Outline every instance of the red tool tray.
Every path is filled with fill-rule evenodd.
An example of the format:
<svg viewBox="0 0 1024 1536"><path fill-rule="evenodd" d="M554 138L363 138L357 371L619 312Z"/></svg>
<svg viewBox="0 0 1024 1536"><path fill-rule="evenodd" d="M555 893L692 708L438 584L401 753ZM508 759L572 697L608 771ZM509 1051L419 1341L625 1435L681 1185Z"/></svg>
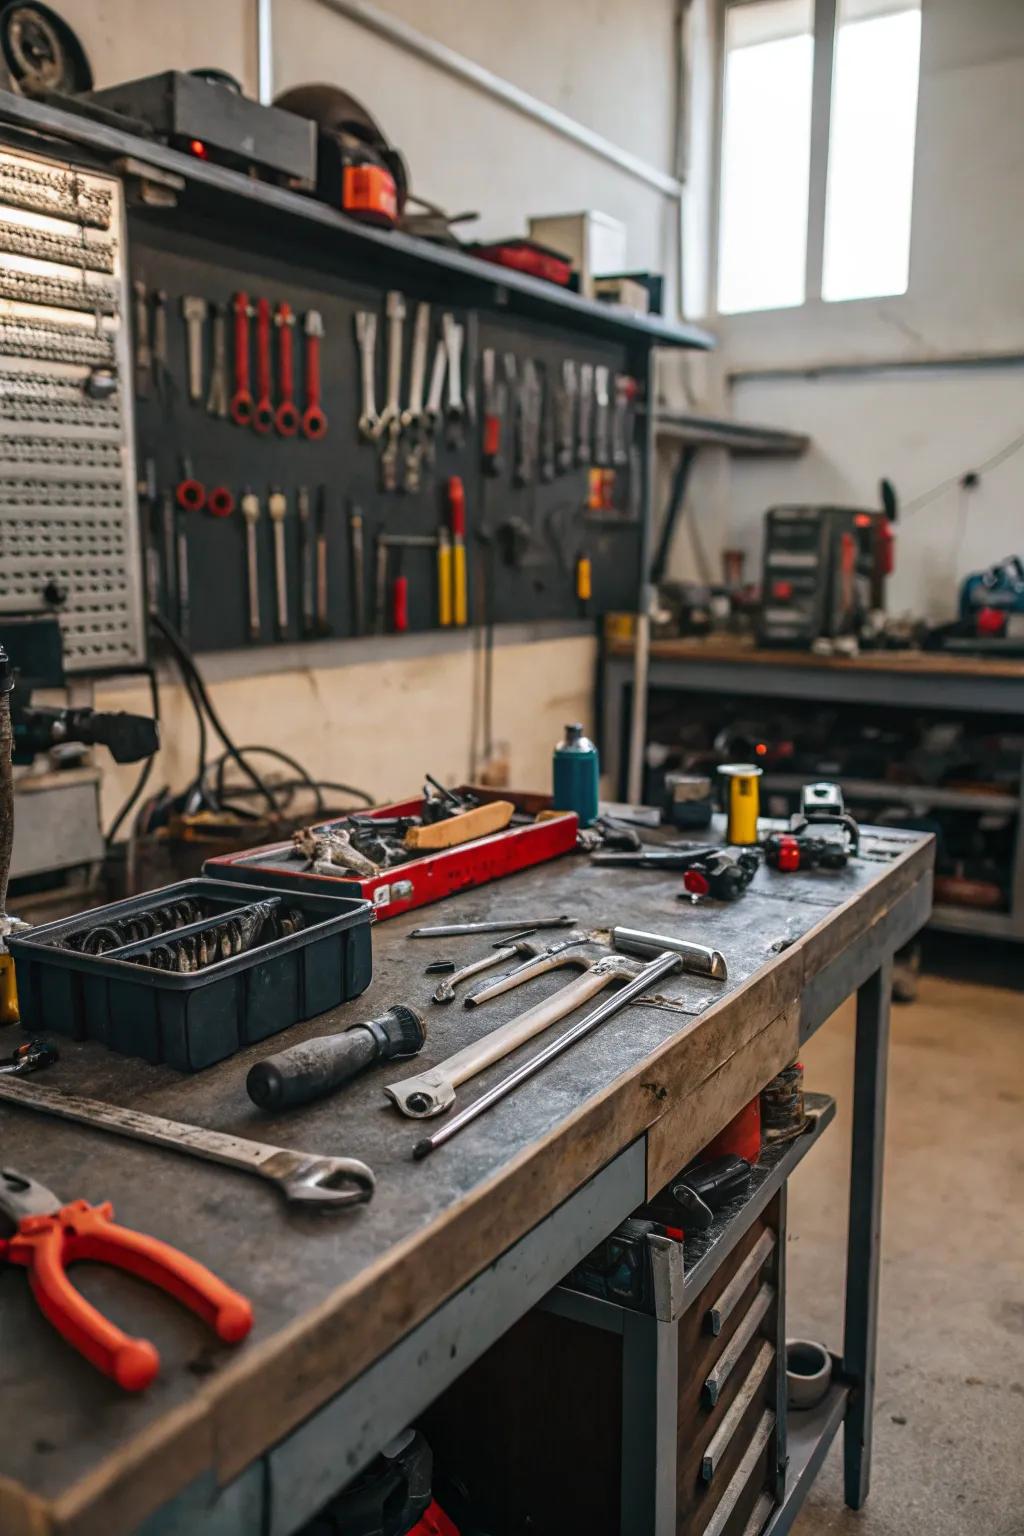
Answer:
<svg viewBox="0 0 1024 1536"><path fill-rule="evenodd" d="M424 855L365 879L339 872L338 876L318 875L303 869L304 860L288 841L215 857L205 862L203 873L213 878L358 897L371 900L378 921L433 902L564 854L575 848L578 822L575 813L565 812L527 825L515 826L459 846ZM512 800L518 811L532 815L550 807L550 798L543 795L459 785L459 791L471 791L481 803L497 800ZM359 813L375 818L419 813L423 795ZM329 827L337 824L341 818L315 825Z"/></svg>

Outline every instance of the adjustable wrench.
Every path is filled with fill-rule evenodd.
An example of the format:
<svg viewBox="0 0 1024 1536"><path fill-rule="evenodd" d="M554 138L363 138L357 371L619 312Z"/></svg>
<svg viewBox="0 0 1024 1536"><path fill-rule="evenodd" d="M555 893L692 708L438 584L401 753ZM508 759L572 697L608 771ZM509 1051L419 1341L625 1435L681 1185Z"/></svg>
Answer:
<svg viewBox="0 0 1024 1536"><path fill-rule="evenodd" d="M245 522L249 640L258 641L261 636L261 624L259 582L258 538L258 525L260 517L260 505L258 496L248 488L240 498L240 510Z"/></svg>
<svg viewBox="0 0 1024 1536"><path fill-rule="evenodd" d="M562 362L561 385L556 396L558 446L556 454L556 465L559 472L564 473L572 468L574 456L574 430L576 405L579 389L575 360L567 359Z"/></svg>
<svg viewBox="0 0 1024 1536"><path fill-rule="evenodd" d="M398 444L402 428L400 398L401 388L403 327L406 310L403 295L396 290L390 290L386 299L387 337L387 394L384 408L379 417L377 429L378 435L387 434L387 440L381 454L381 485L386 492L397 489Z"/></svg>
<svg viewBox="0 0 1024 1536"><path fill-rule="evenodd" d="M152 383L152 351L150 335L150 319L146 284L140 279L133 280L135 347L135 393L141 399L148 398Z"/></svg>
<svg viewBox="0 0 1024 1536"><path fill-rule="evenodd" d="M256 397L251 424L256 432L266 435L274 426L275 414L271 396L272 381L271 372L271 305L269 299L261 296L256 303Z"/></svg>
<svg viewBox="0 0 1024 1536"><path fill-rule="evenodd" d="M337 1209L370 1200L375 1182L371 1169L359 1160L344 1157L318 1156L269 1145L38 1086L17 1080L0 1079L0 1096L4 1101L208 1160L265 1178L274 1184L288 1202Z"/></svg>
<svg viewBox="0 0 1024 1536"><path fill-rule="evenodd" d="M595 423L594 428L594 461L599 466L607 466L609 459L609 409L610 403L609 388L610 372L607 366L597 365L594 370Z"/></svg>
<svg viewBox="0 0 1024 1536"><path fill-rule="evenodd" d="M279 401L275 416L275 426L280 435L288 437L296 435L300 424L299 412L294 402L294 348L295 316L289 303L281 301L276 307L274 320L278 335L278 391Z"/></svg>
<svg viewBox="0 0 1024 1536"><path fill-rule="evenodd" d="M305 338L305 409L302 419L302 431L309 440L320 440L327 432L327 418L321 406L321 384L320 351L324 330L322 316L318 310L310 310L306 313L304 326Z"/></svg>
<svg viewBox="0 0 1024 1536"><path fill-rule="evenodd" d="M189 398L193 404L200 403L203 392L204 330L208 309L206 300L196 295L186 295L181 299L182 311L186 329L188 386Z"/></svg>
<svg viewBox="0 0 1024 1536"><path fill-rule="evenodd" d="M208 415L226 419L228 413L227 354L227 305L213 304L212 309L212 362L206 408Z"/></svg>
<svg viewBox="0 0 1024 1536"><path fill-rule="evenodd" d="M276 626L279 640L286 638L288 629L288 603L285 534L285 521L287 510L287 497L278 487L270 492L267 505L273 531Z"/></svg>
<svg viewBox="0 0 1024 1536"><path fill-rule="evenodd" d="M447 433L449 445L455 447L460 446L465 409L462 390L462 353L464 337L463 327L456 323L453 314L445 313L442 323L443 337L447 359L447 399L445 413L448 429Z"/></svg>
<svg viewBox="0 0 1024 1536"><path fill-rule="evenodd" d="M235 424L244 427L252 424L254 403L251 391L249 323L253 313L247 293L239 291L233 299L234 329L234 374L235 388L230 404L230 415Z"/></svg>
<svg viewBox="0 0 1024 1536"><path fill-rule="evenodd" d="M589 464L591 460L591 447L593 404L594 366L589 363L582 363L579 370L579 402L577 426L576 464L581 465Z"/></svg>
<svg viewBox="0 0 1024 1536"><path fill-rule="evenodd" d="M375 387L377 315L371 311L357 311L354 318L355 332L360 358L362 404L358 424L358 433L366 440L374 440L378 435L380 419L376 408Z"/></svg>

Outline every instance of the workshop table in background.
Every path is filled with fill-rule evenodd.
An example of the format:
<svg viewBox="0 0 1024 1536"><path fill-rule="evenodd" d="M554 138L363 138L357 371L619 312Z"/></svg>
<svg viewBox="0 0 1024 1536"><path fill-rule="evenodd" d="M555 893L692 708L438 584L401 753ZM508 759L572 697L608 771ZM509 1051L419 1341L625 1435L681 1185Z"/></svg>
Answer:
<svg viewBox="0 0 1024 1536"><path fill-rule="evenodd" d="M597 868L573 855L445 902L443 919L526 918L532 910L566 911L591 930L623 922L721 947L731 968L727 983L677 974L661 985L657 1000L614 1017L429 1159L411 1160L423 1126L401 1118L383 1099L389 1069L368 1073L337 1095L294 1114L262 1116L245 1096L245 1074L265 1045L185 1079L170 1069L110 1054L98 1042L68 1042L45 1083L137 1109L318 1152L362 1156L379 1180L372 1204L333 1218L285 1208L276 1192L225 1168L6 1105L0 1106L4 1161L84 1198L111 1198L118 1217L184 1249L251 1297L256 1326L240 1350L220 1351L190 1314L111 1270L80 1270L88 1299L160 1348L162 1372L144 1396L125 1396L72 1351L38 1313L21 1274L4 1277L2 1302L4 1434L0 1443L0 1527L6 1536L253 1536L290 1536L596 1245L684 1165L782 1068L845 998L857 992L857 1041L845 1326L839 1395L812 1443L795 1448L774 1530L788 1529L833 1435L845 1418L846 1498L860 1506L869 1481L891 955L917 932L931 909L932 838L887 830L841 872L779 876L763 867L739 902L680 906L674 881L649 871ZM440 952L462 963L480 951L480 938L408 943L416 912L375 931L375 981L358 1002L288 1032L289 1042L358 1021L397 1000L425 1003L433 984L423 967ZM525 1007L514 990L480 1012L455 1007L429 1009L426 1067ZM652 1536L675 1528L673 1479L661 1477L621 1524L625 1536ZM466 1101L501 1076L501 1064L483 1074Z"/></svg>
<svg viewBox="0 0 1024 1536"><path fill-rule="evenodd" d="M765 649L732 637L720 639L664 639L651 642L646 691L748 696L764 700L873 705L968 716L998 713L1024 733L1024 659L958 656L918 651L864 653L853 658L823 657L809 651ZM1017 816L1008 912L940 903L935 906L929 925L948 931L1024 941L1024 754L1016 796L973 794L961 790L848 779L837 773L849 800L892 804L898 802L917 809L936 808L1010 814ZM632 702L633 643L625 639L605 639L602 666L600 749L612 797L625 797L627 743ZM796 793L808 776L780 775L765 770L763 797L776 790Z"/></svg>

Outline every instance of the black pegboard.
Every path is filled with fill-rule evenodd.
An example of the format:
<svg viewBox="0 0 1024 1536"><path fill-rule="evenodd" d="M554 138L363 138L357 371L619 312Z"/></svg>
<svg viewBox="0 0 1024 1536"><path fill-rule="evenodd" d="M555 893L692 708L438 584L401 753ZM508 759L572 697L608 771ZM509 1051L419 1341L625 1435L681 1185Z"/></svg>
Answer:
<svg viewBox="0 0 1024 1536"><path fill-rule="evenodd" d="M567 618L635 605L641 544L636 465L618 471L614 516L587 514L587 469L579 466L547 483L513 485L511 407L505 427L505 467L500 478L482 474L480 354L486 346L532 358L554 378L564 357L629 372L627 348L549 325L461 308L450 285L426 281L421 291L406 290L402 400L407 396L415 303L431 302L431 348L446 309L466 328L465 384L472 370L476 409L459 444L450 444L443 428L437 435L435 460L417 493L382 491L378 447L358 437L359 379L353 316L359 308L377 312L377 404L384 405L386 365L385 280L371 269L348 266L344 273L316 238L297 242L286 227L225 227L201 216L135 209L130 222L131 276L167 294L168 365L162 389L136 402L138 464L153 460L161 493L181 478L183 457L207 488L225 484L237 502L247 486L260 496L259 555L262 644L275 644L273 534L265 503L272 486L287 494L288 640L300 640L300 552L295 493L306 485L314 502L324 486L328 539L329 635L342 638L355 634L347 518L352 503L363 511L365 632L374 630L374 538L379 531L432 536L445 516L446 478L457 473L465 483L471 622L491 616L496 622ZM186 333L180 302L187 293L227 305L238 290L290 304L298 317L295 340L297 396L302 397L302 315L311 307L323 314L322 399L329 427L322 441L262 435L211 415L188 399ZM190 643L196 651L245 647L249 642L244 522L237 508L227 519L198 512L185 515L191 592ZM426 630L438 626L436 559L430 550L405 550L399 567L409 578L409 629ZM576 600L574 565L581 550L593 560L593 598L585 611ZM501 531L510 518L529 534L516 549ZM228 324L229 392L233 388L232 326ZM205 387L208 382L211 328L207 323ZM160 522L143 515L150 542Z"/></svg>

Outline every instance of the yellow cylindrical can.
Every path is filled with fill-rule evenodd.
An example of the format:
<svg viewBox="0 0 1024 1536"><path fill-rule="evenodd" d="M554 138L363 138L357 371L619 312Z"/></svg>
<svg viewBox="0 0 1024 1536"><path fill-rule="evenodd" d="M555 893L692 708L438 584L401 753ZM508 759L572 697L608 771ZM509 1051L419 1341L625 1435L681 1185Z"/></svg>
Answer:
<svg viewBox="0 0 1024 1536"><path fill-rule="evenodd" d="M758 781L762 774L762 768L752 764L728 764L719 766L718 772L726 779L727 840L730 844L741 846L757 844L757 822L759 814L759 788Z"/></svg>
<svg viewBox="0 0 1024 1536"><path fill-rule="evenodd" d="M14 961L12 956L4 950L0 948L0 1026L19 1022L19 1010Z"/></svg>

